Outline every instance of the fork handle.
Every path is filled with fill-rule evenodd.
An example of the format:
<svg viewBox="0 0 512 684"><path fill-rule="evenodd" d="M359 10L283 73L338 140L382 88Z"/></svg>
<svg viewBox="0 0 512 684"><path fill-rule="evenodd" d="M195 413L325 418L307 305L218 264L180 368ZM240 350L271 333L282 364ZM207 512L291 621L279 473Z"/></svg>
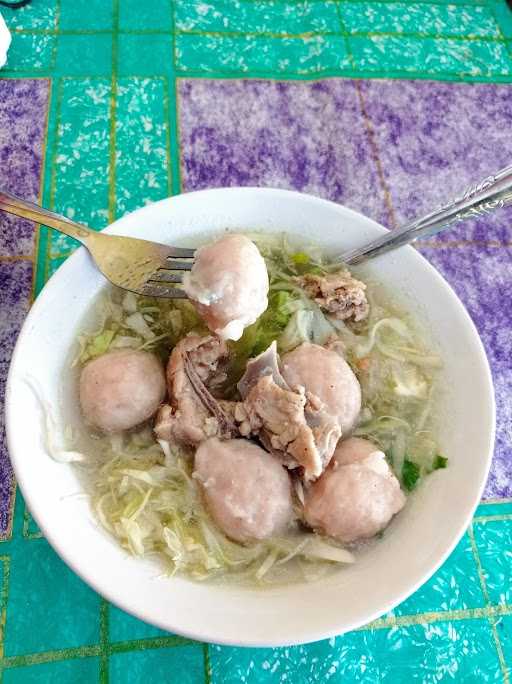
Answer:
<svg viewBox="0 0 512 684"><path fill-rule="evenodd" d="M0 209L8 213L40 223L55 229L80 242L85 245L88 238L96 234L92 230L63 216L39 206L27 200L20 198L5 190L0 189Z"/></svg>
<svg viewBox="0 0 512 684"><path fill-rule="evenodd" d="M340 255L339 260L344 263L353 265L375 257L419 238L429 237L467 219L479 217L493 212L498 209L512 204L512 166L508 166L495 174L486 178L479 183L467 189L462 195L439 209L396 229L392 230L361 248L357 248Z"/></svg>

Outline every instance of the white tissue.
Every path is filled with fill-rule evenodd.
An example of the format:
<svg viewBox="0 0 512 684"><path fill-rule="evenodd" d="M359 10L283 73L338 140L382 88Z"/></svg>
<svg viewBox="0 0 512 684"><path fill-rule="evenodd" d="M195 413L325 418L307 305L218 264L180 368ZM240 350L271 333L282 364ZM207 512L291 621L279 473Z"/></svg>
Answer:
<svg viewBox="0 0 512 684"><path fill-rule="evenodd" d="M0 69L4 66L7 60L7 52L11 42L11 36L9 31L1 14L0 15Z"/></svg>

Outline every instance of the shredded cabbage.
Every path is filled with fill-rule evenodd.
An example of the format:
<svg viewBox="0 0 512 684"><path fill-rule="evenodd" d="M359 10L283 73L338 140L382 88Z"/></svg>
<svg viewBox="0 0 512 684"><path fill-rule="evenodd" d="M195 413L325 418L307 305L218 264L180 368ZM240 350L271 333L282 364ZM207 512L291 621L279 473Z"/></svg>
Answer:
<svg viewBox="0 0 512 684"><path fill-rule="evenodd" d="M141 556L156 554L163 560L168 574L185 573L199 580L222 577L227 574L246 580L271 582L282 573L285 564L289 572L292 559L299 557L310 562L350 563L354 561L353 555L333 542L321 540L311 533L303 532L297 528L287 536L245 546L229 540L214 524L203 506L199 487L192 475L192 463L189 455L173 448L165 442L160 447L154 443L143 448L137 445L133 435L119 443L113 445L107 440L99 440L101 452L97 461L103 464L93 470L94 484L93 507L100 522L131 554ZM294 566L295 574L302 576L300 566Z"/></svg>
<svg viewBox="0 0 512 684"><path fill-rule="evenodd" d="M406 315L390 306L386 297L377 300L375 293L381 290L369 284L370 314L367 320L351 325L324 313L299 287L295 278L306 273L326 274L334 268L324 261L318 248L291 245L286 237L252 235L267 263L270 285L268 308L237 342L231 342L226 384L220 388L227 399L237 395L236 383L243 373L248 359L266 349L275 339L283 353L306 341L321 344L338 340L361 385L363 404L360 420L354 434L372 440L380 447L403 486L411 490L422 476L446 465L434 437L435 373L440 364L438 357L423 346L420 336ZM335 542L304 530L298 525L284 537L246 545L232 542L216 527L204 507L198 485L192 475L192 456L164 441L156 442L149 428L128 435L96 438L97 453L76 467L84 468L92 480L93 504L99 522L133 555L158 554L169 574L184 573L198 580L236 575L238 581L265 583L316 578L336 564L354 562L354 556ZM96 305L97 328L78 337L79 347L74 363L81 365L111 349L131 348L152 350L165 362L173 345L190 331L208 332L189 301L155 300L115 291ZM301 485L296 487L297 507L304 495Z"/></svg>
<svg viewBox="0 0 512 684"><path fill-rule="evenodd" d="M111 290L108 296L101 299L96 306L99 325L96 329L79 335L78 340L79 348L72 365L81 365L94 358L111 350L129 348L153 351L160 355L163 361L167 360L169 351L176 342L192 330L202 334L206 333L206 328L191 303L186 300L177 300L155 299L137 296L129 292L121 296L119 291Z"/></svg>
<svg viewBox="0 0 512 684"><path fill-rule="evenodd" d="M332 338L336 336L336 330L325 316L321 312L318 307L308 309L301 309L294 312L287 325L279 338L279 350L283 352L289 351L304 342L308 342L320 345L323 345Z"/></svg>

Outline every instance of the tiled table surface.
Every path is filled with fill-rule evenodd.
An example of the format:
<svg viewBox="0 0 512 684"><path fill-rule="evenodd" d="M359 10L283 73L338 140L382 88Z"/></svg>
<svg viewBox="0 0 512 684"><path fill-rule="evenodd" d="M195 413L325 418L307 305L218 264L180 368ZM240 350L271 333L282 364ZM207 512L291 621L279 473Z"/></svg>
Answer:
<svg viewBox="0 0 512 684"><path fill-rule="evenodd" d="M0 74L0 184L98 228L143 204L180 192L211 186L256 185L293 188L342 202L391 227L439 203L469 183L510 162L512 155L512 26L512 16L502 0L407 2L343 0L262 1L246 0L34 0L26 9L1 10L14 35L8 65ZM467 534L441 570L409 600L371 626L335 639L297 648L250 650L203 645L153 629L107 604L65 567L40 534L15 489L3 435L3 411L0 415L0 579L1 675L5 682L159 682L199 683L272 682L509 682L512 663L512 226L511 210L468 224L421 246L421 251L453 285L478 326L492 365L498 409L498 430L494 461L483 501ZM11 350L32 298L74 247L67 238L0 216L0 409Z"/></svg>

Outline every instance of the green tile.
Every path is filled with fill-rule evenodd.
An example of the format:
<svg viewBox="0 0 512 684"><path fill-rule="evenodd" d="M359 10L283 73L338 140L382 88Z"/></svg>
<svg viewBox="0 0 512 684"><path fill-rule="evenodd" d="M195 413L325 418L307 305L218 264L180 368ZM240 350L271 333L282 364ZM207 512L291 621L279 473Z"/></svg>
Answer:
<svg viewBox="0 0 512 684"><path fill-rule="evenodd" d="M61 0L59 26L61 30L79 30L83 31L104 30L108 30L112 28L113 22L113 0Z"/></svg>
<svg viewBox="0 0 512 684"><path fill-rule="evenodd" d="M85 657L70 660L56 661L4 670L3 675L3 684L91 684L98 681L99 661L97 657Z"/></svg>
<svg viewBox="0 0 512 684"><path fill-rule="evenodd" d="M119 0L119 26L121 29L136 30L171 30L172 24L172 11L171 0L145 0L142 2L139 0Z"/></svg>
<svg viewBox="0 0 512 684"><path fill-rule="evenodd" d="M495 0L491 5L494 16L495 16L502 34L505 38L510 39L512 38L512 11L504 0Z"/></svg>
<svg viewBox="0 0 512 684"><path fill-rule="evenodd" d="M21 29L25 30L36 29L53 29L56 27L58 12L58 0L33 0L29 5L16 9L11 9L2 6L1 13L7 25L11 29Z"/></svg>
<svg viewBox="0 0 512 684"><path fill-rule="evenodd" d="M34 519L32 517L28 509L26 508L24 513L23 536L29 539L38 538L42 536L42 533Z"/></svg>
<svg viewBox="0 0 512 684"><path fill-rule="evenodd" d="M50 278L64 262L66 260L67 256L63 257L55 258L49 258L47 266L47 278ZM75 250L70 250L73 251Z"/></svg>
<svg viewBox="0 0 512 684"><path fill-rule="evenodd" d="M496 631L502 647L506 665L508 666L509 672L512 672L512 615L497 618L495 622L496 626Z"/></svg>
<svg viewBox="0 0 512 684"><path fill-rule="evenodd" d="M2 612L5 611L8 592L8 581L10 574L10 560L8 556L4 555L3 549L0 543L0 609Z"/></svg>
<svg viewBox="0 0 512 684"><path fill-rule="evenodd" d="M155 76L168 74L172 68L172 41L170 35L131 35L121 34L119 38L118 55L118 76Z"/></svg>
<svg viewBox="0 0 512 684"><path fill-rule="evenodd" d="M483 572L486 582L489 599L492 604L510 605L512 601L512 520L499 521L480 522L473 525L475 541L477 545Z"/></svg>
<svg viewBox="0 0 512 684"><path fill-rule="evenodd" d="M270 649L239 649L210 645L211 684L259 684L263 682L287 682L295 684L308 684L313 681L340 684L389 682L393 684L408 684L414 682L429 684L452 681L472 683L503 682L500 667L489 623L486 619L435 623L397 628L359 631L305 646Z"/></svg>
<svg viewBox="0 0 512 684"><path fill-rule="evenodd" d="M477 6L454 6L423 3L413 3L368 2L364 3L341 3L340 7L344 24L347 30L352 33L399 33L427 34L435 36L474 36L499 37L498 25L491 12L487 7Z"/></svg>
<svg viewBox="0 0 512 684"><path fill-rule="evenodd" d="M356 67L364 71L383 74L387 71L392 73L403 72L426 74L434 76L438 74L459 76L488 77L495 75L509 75L512 71L510 57L503 43L473 40L469 41L425 38L421 39L393 36L367 37L351 37L349 41Z"/></svg>
<svg viewBox="0 0 512 684"><path fill-rule="evenodd" d="M99 639L99 597L63 563L43 538L19 543L12 551L4 645L6 656L34 653L96 644Z"/></svg>
<svg viewBox="0 0 512 684"><path fill-rule="evenodd" d="M61 76L73 76L77 75L90 76L97 76L110 75L112 68L112 37L108 34L88 34L84 35L60 35L58 44L56 69Z"/></svg>
<svg viewBox="0 0 512 684"><path fill-rule="evenodd" d="M350 67L350 61L346 51L344 40L336 36L316 36L306 39L291 39L285 38L267 39L247 37L225 37L190 35L181 34L176 37L176 57L178 67L184 71L200 70L206 74L212 71L232 74L253 72L271 72L275 74L319 74L324 71L341 70Z"/></svg>
<svg viewBox="0 0 512 684"><path fill-rule="evenodd" d="M475 513L475 517L485 516L506 515L512 515L512 502L504 501L502 502L490 502L488 503L484 502L479 505Z"/></svg>
<svg viewBox="0 0 512 684"><path fill-rule="evenodd" d="M25 503L18 487L16 489L14 504L14 509L12 513L12 539L22 538L23 534L25 518ZM2 548L0 545L0 553L2 552Z"/></svg>
<svg viewBox="0 0 512 684"><path fill-rule="evenodd" d="M485 605L476 563L472 551L470 540L466 533L449 558L430 580L425 584L412 596L400 605L392 612L396 615L410 615L427 612L450 611L481 607Z"/></svg>
<svg viewBox="0 0 512 684"><path fill-rule="evenodd" d="M109 638L111 642L128 641L137 641L150 638L163 637L169 636L169 633L146 623L126 613L115 606L109 605Z"/></svg>
<svg viewBox="0 0 512 684"><path fill-rule="evenodd" d="M169 195L167 148L168 124L166 120L165 99L167 95L166 85L163 79L124 78L119 80L116 119L116 211L118 216Z"/></svg>
<svg viewBox="0 0 512 684"><path fill-rule="evenodd" d="M111 79L62 79L58 93L61 103L61 107L57 135L57 146L53 171L55 191L54 200L54 209L74 220L81 221L94 228L104 227L108 222L109 184ZM75 241L55 231L51 231L51 258L66 253L78 245Z"/></svg>
<svg viewBox="0 0 512 684"><path fill-rule="evenodd" d="M205 683L203 649L200 644L185 646L179 646L134 652L121 653L112 655L109 660L109 684L164 684L200 684Z"/></svg>
<svg viewBox="0 0 512 684"><path fill-rule="evenodd" d="M189 0L176 0L176 28L185 31L226 32L285 34L301 34L319 32L338 32L340 28L339 19L335 2L328 0L321 2L312 1L286 2L277 1L249 2L245 0L221 0L214 3L200 3Z"/></svg>
<svg viewBox="0 0 512 684"><path fill-rule="evenodd" d="M28 71L32 72L47 71L52 68L54 57L54 53L57 39L55 35L35 34L27 34L13 33L6 66L4 67L6 71Z"/></svg>

